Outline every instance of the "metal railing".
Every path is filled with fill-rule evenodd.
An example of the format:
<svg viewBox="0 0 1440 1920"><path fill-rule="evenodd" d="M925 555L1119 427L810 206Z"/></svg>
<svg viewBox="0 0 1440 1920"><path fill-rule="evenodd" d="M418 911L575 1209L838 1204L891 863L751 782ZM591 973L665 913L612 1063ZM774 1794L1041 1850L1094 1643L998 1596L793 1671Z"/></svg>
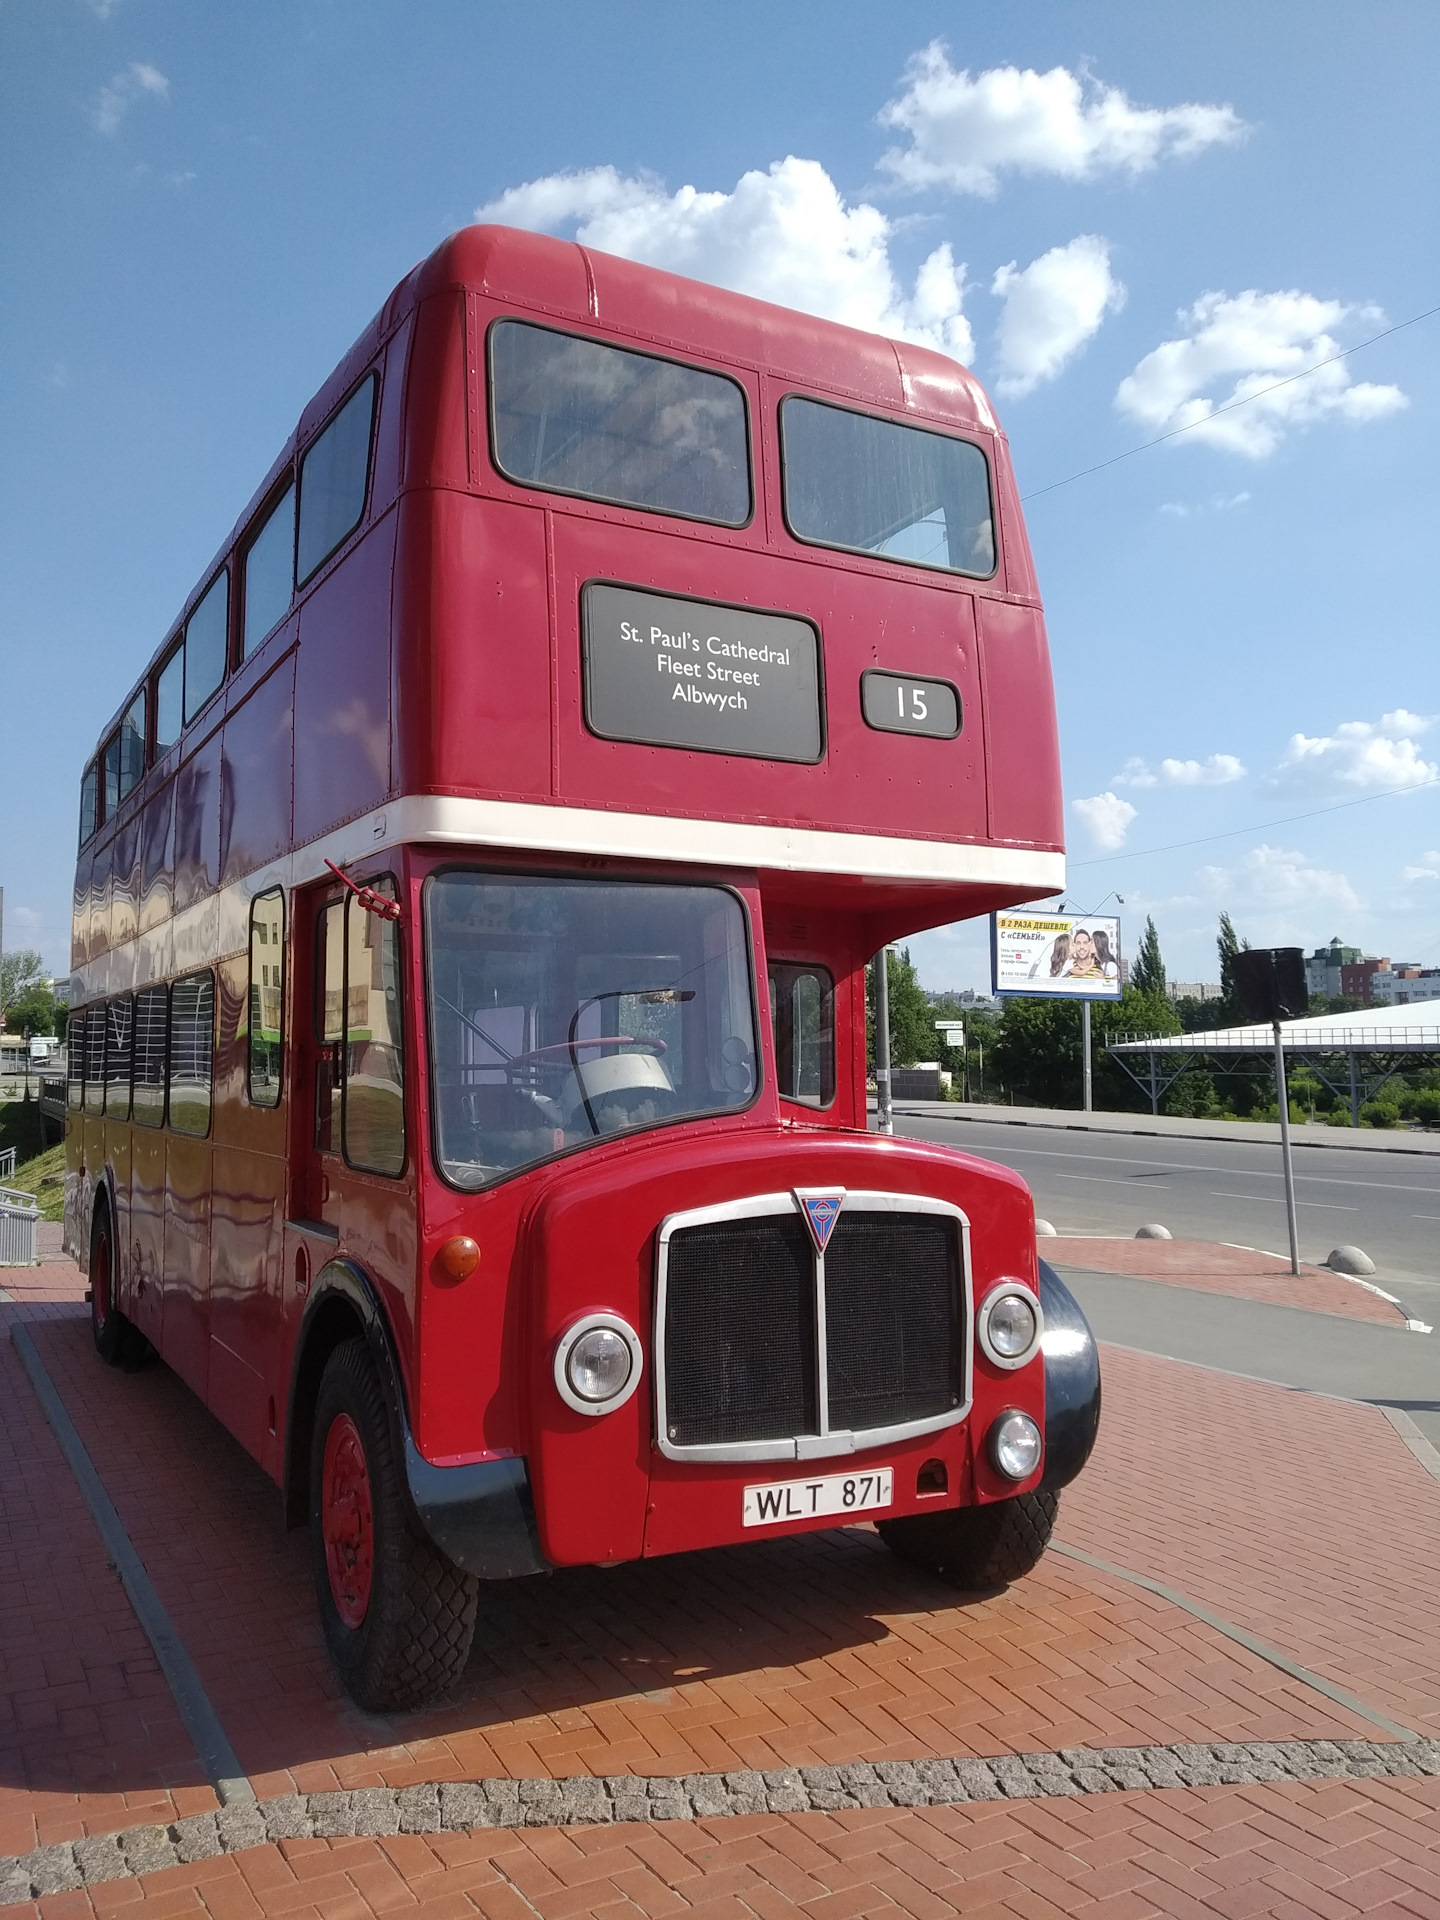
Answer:
<svg viewBox="0 0 1440 1920"><path fill-rule="evenodd" d="M0 1150L0 1180L13 1176L16 1168L17 1150L14 1146Z"/></svg>
<svg viewBox="0 0 1440 1920"><path fill-rule="evenodd" d="M31 1194L0 1187L0 1268L37 1264L36 1226L40 1216L39 1204Z"/></svg>

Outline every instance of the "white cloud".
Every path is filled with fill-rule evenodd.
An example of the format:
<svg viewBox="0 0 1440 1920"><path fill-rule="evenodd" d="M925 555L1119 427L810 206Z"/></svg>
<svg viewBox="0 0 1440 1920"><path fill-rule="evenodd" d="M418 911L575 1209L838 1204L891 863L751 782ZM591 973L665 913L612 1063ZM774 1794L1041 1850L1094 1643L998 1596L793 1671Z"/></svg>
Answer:
<svg viewBox="0 0 1440 1920"><path fill-rule="evenodd" d="M1255 936L1258 944L1301 924L1284 919L1286 908L1302 908L1301 919L1306 926L1312 925L1315 908L1329 904L1353 913L1363 912L1363 905L1345 874L1313 865L1304 854L1263 844L1252 849L1234 869L1207 865L1196 875L1203 892L1211 899L1233 910L1249 907L1280 918L1280 926L1272 924Z"/></svg>
<svg viewBox="0 0 1440 1920"><path fill-rule="evenodd" d="M1420 855L1420 864L1405 866L1402 870L1402 878L1407 881L1431 879L1440 881L1440 851L1430 851Z"/></svg>
<svg viewBox="0 0 1440 1920"><path fill-rule="evenodd" d="M1131 757L1114 780L1114 785L1145 789L1163 785L1194 787L1230 784L1244 777L1246 769L1236 756L1226 753L1213 753L1204 760L1164 758L1155 770L1143 758Z"/></svg>
<svg viewBox="0 0 1440 1920"><path fill-rule="evenodd" d="M881 110L879 124L901 130L910 144L888 150L880 163L899 183L914 188L937 186L988 197L996 192L1002 171L1051 174L1082 181L1112 171L1145 172L1167 157L1186 157L1211 145L1239 140L1247 129L1230 107L1188 104L1163 110L1133 105L1124 92L1058 66L1045 73L1008 66L972 73L952 68L944 44L937 40L913 57L905 71L906 90Z"/></svg>
<svg viewBox="0 0 1440 1920"><path fill-rule="evenodd" d="M1287 431L1333 414L1354 422L1370 421L1409 404L1396 386L1352 382L1346 363L1332 358L1342 350L1332 330L1353 315L1373 322L1384 318L1374 308L1357 308L1296 291L1265 293L1252 289L1233 297L1210 291L1179 316L1185 335L1165 342L1143 358L1117 389L1116 405L1156 434L1186 427L1195 438L1251 458L1263 458L1275 450ZM1247 400L1238 412L1220 410ZM1316 367L1305 379L1292 378Z"/></svg>
<svg viewBox="0 0 1440 1920"><path fill-rule="evenodd" d="M1299 732L1293 734L1267 784L1273 789L1298 791L1401 790L1440 778L1440 764L1425 761L1416 741L1435 724L1434 717L1419 716L1400 708L1382 716L1378 722L1353 721L1339 724L1331 735L1312 737Z"/></svg>
<svg viewBox="0 0 1440 1920"><path fill-rule="evenodd" d="M791 157L743 175L732 192L701 192L688 184L672 194L654 177L626 177L610 166L544 177L509 190L476 211L476 217L544 231L571 228L582 243L833 320L936 348L968 363L974 356L974 338L963 311L965 272L946 242L925 259L908 294L898 280L888 254L893 225L877 208L864 203L849 205L819 162Z"/></svg>
<svg viewBox="0 0 1440 1920"><path fill-rule="evenodd" d="M1122 845L1129 827L1137 815L1137 809L1128 801L1108 790L1093 797L1076 799L1071 804L1072 812L1078 816L1089 832L1096 847L1102 851L1115 851Z"/></svg>
<svg viewBox="0 0 1440 1920"><path fill-rule="evenodd" d="M1004 302L997 334L1000 369L998 385L1002 392L1021 396L1054 377L1099 328L1107 314L1120 310L1126 290L1111 274L1108 242L1095 235L1081 235L1066 245L1053 248L1020 271L1013 261L996 272L990 291Z"/></svg>
<svg viewBox="0 0 1440 1920"><path fill-rule="evenodd" d="M142 97L168 98L169 84L167 78L154 67L142 62L134 62L118 73L101 89L91 109L92 122L98 132L106 136L115 134L132 105Z"/></svg>
<svg viewBox="0 0 1440 1920"><path fill-rule="evenodd" d="M1250 491L1245 490L1231 495L1214 495L1208 501L1197 505L1181 502L1167 502L1160 504L1159 513L1175 518L1186 518L1209 512L1225 512L1248 504L1252 497Z"/></svg>

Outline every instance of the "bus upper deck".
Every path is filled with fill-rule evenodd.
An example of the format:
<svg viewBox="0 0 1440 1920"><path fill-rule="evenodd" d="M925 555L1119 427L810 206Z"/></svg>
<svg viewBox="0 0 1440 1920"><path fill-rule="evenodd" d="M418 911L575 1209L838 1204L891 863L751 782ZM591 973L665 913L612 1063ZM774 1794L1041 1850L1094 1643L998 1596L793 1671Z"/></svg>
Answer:
<svg viewBox="0 0 1440 1920"><path fill-rule="evenodd" d="M459 839L597 855L671 857L760 870L778 897L831 898L821 875L866 875L870 900L902 931L1052 892L1063 882L1058 753L1043 621L1006 445L980 386L953 361L532 235L479 227L458 234L405 281L324 387L112 726L86 777L76 904L76 969L114 954L106 980L124 977L123 954L247 874L326 838L355 853L384 809L383 838ZM303 743L283 778L270 745L279 727Z"/></svg>

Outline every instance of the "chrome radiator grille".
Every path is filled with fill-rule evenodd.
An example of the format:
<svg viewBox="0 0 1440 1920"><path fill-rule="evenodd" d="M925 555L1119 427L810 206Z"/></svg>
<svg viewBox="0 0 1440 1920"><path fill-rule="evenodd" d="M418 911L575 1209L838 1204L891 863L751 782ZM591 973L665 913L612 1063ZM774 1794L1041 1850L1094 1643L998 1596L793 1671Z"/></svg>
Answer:
<svg viewBox="0 0 1440 1920"><path fill-rule="evenodd" d="M945 1203L889 1194L848 1194L821 1253L795 1197L786 1193L671 1217L662 1228L657 1296L656 1367L660 1446L669 1456L699 1458L814 1458L942 1426L963 1418L969 1404L969 1310L964 1217Z"/></svg>

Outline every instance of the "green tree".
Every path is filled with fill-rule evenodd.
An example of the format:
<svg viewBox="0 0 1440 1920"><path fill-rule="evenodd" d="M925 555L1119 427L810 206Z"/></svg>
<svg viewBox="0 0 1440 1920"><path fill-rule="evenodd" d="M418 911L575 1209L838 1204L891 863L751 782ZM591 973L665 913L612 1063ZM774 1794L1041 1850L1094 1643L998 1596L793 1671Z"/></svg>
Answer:
<svg viewBox="0 0 1440 1920"><path fill-rule="evenodd" d="M29 992L44 982L44 967L41 954L36 950L20 949L0 956L0 1017L4 1015ZM12 1032L20 1030L11 1019L8 1023Z"/></svg>
<svg viewBox="0 0 1440 1920"><path fill-rule="evenodd" d="M995 1091L1010 1095L1023 1104L1065 1108L1081 1106L1081 1009L1076 1002L1058 998L1019 996L1006 1000L993 1047L988 1051L987 1078Z"/></svg>
<svg viewBox="0 0 1440 1920"><path fill-rule="evenodd" d="M1229 913L1221 911L1217 947L1219 957L1222 1017L1217 1015L1214 1025L1221 1026L1244 1024L1244 1016L1240 1004L1235 973L1235 962L1239 952L1249 949L1251 944L1248 938L1238 937Z"/></svg>
<svg viewBox="0 0 1440 1920"><path fill-rule="evenodd" d="M27 988L7 1005L5 1011L5 1027L11 1034L48 1035L55 1032L58 1004L50 985L42 981Z"/></svg>
<svg viewBox="0 0 1440 1920"><path fill-rule="evenodd" d="M1167 978L1153 917L1147 916L1145 931L1135 959L1129 970L1129 984L1142 993L1159 998L1167 996Z"/></svg>
<svg viewBox="0 0 1440 1920"><path fill-rule="evenodd" d="M935 1060L940 1050L940 1037L935 1029L931 1005L919 983L908 948L899 953L887 948L887 977L889 992L889 1027L892 1066L909 1067L919 1060ZM873 1071L875 982L873 961L867 969L867 1065Z"/></svg>

